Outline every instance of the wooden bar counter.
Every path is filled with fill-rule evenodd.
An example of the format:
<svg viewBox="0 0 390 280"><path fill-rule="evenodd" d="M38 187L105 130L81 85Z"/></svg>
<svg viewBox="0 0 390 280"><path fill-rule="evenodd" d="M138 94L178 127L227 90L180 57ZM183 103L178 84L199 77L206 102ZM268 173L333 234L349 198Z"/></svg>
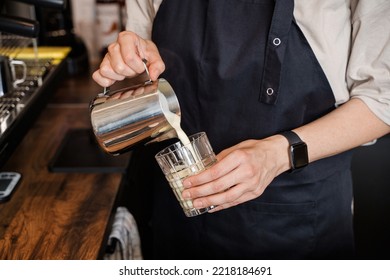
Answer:
<svg viewBox="0 0 390 280"><path fill-rule="evenodd" d="M91 80L92 67L90 72L71 77L64 77L57 87L48 103L15 151L0 171L15 171L22 174L22 179L8 202L0 202L0 259L97 259L102 258L121 189L121 181L124 173L112 171L108 172L90 171L53 172L49 168L50 163L58 151L68 132L75 129L90 129L89 112L88 108L90 100L102 89ZM75 150L75 156L82 158L90 156ZM129 156L124 154L123 162L127 162Z"/></svg>

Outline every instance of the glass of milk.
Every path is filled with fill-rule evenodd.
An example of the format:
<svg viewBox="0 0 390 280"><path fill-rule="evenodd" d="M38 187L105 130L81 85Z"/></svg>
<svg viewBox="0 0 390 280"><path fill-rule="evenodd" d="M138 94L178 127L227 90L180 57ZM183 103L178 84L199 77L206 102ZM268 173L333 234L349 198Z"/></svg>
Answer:
<svg viewBox="0 0 390 280"><path fill-rule="evenodd" d="M183 199L182 192L184 190L183 181L186 177L196 174L212 166L216 161L215 155L205 132L199 132L199 133L189 136L189 143L185 144L181 141L179 141L169 146L157 153L155 157L158 163L171 187L176 197L183 209L186 216L191 217L206 213L215 206L199 209L194 208L192 201Z"/></svg>

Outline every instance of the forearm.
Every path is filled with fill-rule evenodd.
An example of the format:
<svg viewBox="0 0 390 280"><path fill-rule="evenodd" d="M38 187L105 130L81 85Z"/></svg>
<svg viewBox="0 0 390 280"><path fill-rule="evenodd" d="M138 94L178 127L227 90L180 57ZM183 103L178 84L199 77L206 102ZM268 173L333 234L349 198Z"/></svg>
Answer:
<svg viewBox="0 0 390 280"><path fill-rule="evenodd" d="M225 150L218 154L218 162L211 168L188 178L184 182L186 189L182 195L187 199L194 199L194 205L199 208L214 205L219 205L212 211L216 211L236 205L260 196L273 179L282 173L290 169L288 142L284 136L277 134L265 139L259 140L247 140ZM390 132L390 127L375 116L361 100L355 99L346 103L327 115L315 121L293 130L307 143L310 162L346 151L380 137Z"/></svg>
<svg viewBox="0 0 390 280"><path fill-rule="evenodd" d="M352 99L339 107L327 115L313 122L293 130L308 144L309 161L311 162L346 151L371 141L384 135L390 132L390 126L385 123L376 117L365 104L364 102L358 99Z"/></svg>

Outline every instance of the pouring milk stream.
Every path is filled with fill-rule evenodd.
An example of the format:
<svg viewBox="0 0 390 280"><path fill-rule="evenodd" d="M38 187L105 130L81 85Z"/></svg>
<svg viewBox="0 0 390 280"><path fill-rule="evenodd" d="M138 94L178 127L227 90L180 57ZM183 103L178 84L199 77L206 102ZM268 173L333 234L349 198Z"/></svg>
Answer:
<svg viewBox="0 0 390 280"><path fill-rule="evenodd" d="M186 145L190 151L196 161L198 161L198 157L197 154L193 148L188 137L181 127L180 122L181 124L181 120L180 116L170 111L168 103L166 98L165 95L160 92L159 93L159 99L162 110L163 113L168 122L175 130L177 134L179 139L182 143L183 146Z"/></svg>
<svg viewBox="0 0 390 280"><path fill-rule="evenodd" d="M187 149L182 149L183 152L188 150L188 152L193 156L183 161L179 160L176 162L181 162L182 165L173 167L171 166L170 172L166 173L165 176L182 207L187 217L190 217L205 213L215 207L213 206L201 209L195 209L191 199L183 199L182 193L184 189L183 180L187 177L207 168L210 163L206 167L201 157L194 148L198 146L195 143L193 148L191 141L181 127L181 116L170 111L168 102L164 94L159 93L159 100L162 111L167 121L176 132L178 137L182 144ZM175 163L171 163L171 165L175 165ZM169 166L168 163L165 167Z"/></svg>

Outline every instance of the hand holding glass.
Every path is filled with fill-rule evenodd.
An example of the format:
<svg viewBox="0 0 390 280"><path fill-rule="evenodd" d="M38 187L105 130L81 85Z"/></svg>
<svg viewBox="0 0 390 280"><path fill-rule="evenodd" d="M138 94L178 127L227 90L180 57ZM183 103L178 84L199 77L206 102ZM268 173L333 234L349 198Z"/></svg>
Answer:
<svg viewBox="0 0 390 280"><path fill-rule="evenodd" d="M183 209L186 216L191 217L205 213L214 208L213 206L205 208L199 209L194 208L192 201L183 199L182 192L184 189L183 180L189 176L194 175L212 166L216 162L216 158L205 132L201 132L188 137L191 143L187 144L184 144L180 141L167 147L158 153L155 157L158 163L171 187L176 197Z"/></svg>

